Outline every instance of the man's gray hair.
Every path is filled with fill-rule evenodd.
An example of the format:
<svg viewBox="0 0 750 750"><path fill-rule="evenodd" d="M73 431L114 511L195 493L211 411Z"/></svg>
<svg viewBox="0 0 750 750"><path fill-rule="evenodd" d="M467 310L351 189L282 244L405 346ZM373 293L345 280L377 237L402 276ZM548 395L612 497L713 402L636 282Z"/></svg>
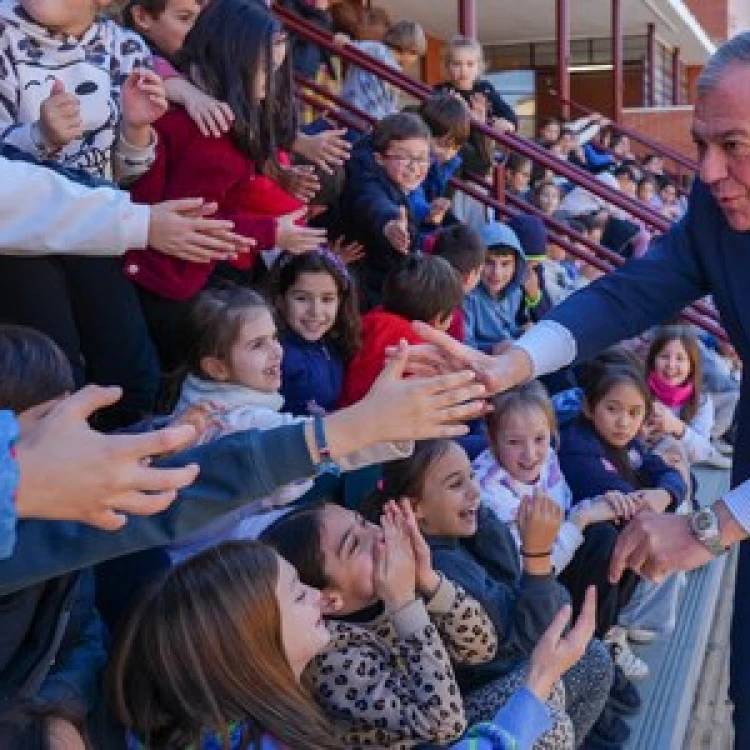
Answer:
<svg viewBox="0 0 750 750"><path fill-rule="evenodd" d="M750 65L750 30L736 35L721 45L709 59L697 80L697 95L705 95L716 88L722 75L731 67L735 65Z"/></svg>

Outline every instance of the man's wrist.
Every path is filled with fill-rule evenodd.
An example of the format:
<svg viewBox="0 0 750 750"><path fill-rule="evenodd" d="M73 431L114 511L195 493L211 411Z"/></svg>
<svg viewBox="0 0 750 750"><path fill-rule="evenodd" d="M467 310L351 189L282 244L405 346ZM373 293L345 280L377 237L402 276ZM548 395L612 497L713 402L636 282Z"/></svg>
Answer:
<svg viewBox="0 0 750 750"><path fill-rule="evenodd" d="M724 547L729 547L744 540L748 537L748 532L738 521L727 506L724 500L720 499L712 506L718 518L719 526L719 532L722 543Z"/></svg>

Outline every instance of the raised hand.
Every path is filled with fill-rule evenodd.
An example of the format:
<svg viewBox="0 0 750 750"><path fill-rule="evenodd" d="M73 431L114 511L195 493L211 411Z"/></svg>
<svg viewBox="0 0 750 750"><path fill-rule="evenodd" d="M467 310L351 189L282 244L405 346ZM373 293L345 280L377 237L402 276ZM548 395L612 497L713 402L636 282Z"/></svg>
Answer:
<svg viewBox="0 0 750 750"><path fill-rule="evenodd" d="M520 503L517 516L517 521L523 552L536 556L542 555L551 551L559 533L563 518L563 512L560 506L540 490L535 490L533 497L524 497Z"/></svg>
<svg viewBox="0 0 750 750"><path fill-rule="evenodd" d="M331 174L349 159L351 152L351 144L345 139L346 129L326 130L314 135L298 135L294 145L294 151L314 164L325 173Z"/></svg>
<svg viewBox="0 0 750 750"><path fill-rule="evenodd" d="M127 522L127 514L148 515L162 511L175 499L177 490L193 482L199 472L196 465L173 469L161 469L148 466L152 457L172 453L194 440L194 429L189 426L175 427L138 435L103 435L91 429L87 420L96 411L111 405L121 397L120 388L87 387L54 405L48 413L22 434L16 446L20 477L16 498L16 507L20 517L79 521L108 530L117 530Z"/></svg>
<svg viewBox="0 0 750 750"><path fill-rule="evenodd" d="M299 226L296 222L304 218L308 208L304 207L278 218L277 223L276 245L281 249L292 254L302 254L313 251L326 242L326 231L322 229L316 229L304 226Z"/></svg>
<svg viewBox="0 0 750 750"><path fill-rule="evenodd" d="M374 586L375 593L384 603L388 610L396 610L415 599L416 593L416 567L411 542L404 529L399 527L386 513L381 520L383 535L381 541L375 545Z"/></svg>
<svg viewBox="0 0 750 750"><path fill-rule="evenodd" d="M254 239L234 233L232 221L207 218L216 212L217 207L215 203L207 203L198 197L164 202L151 206L150 211L148 246L158 251L187 261L201 263L230 259L240 253L249 251L257 243Z"/></svg>
<svg viewBox="0 0 750 750"><path fill-rule="evenodd" d="M583 608L574 626L564 637L563 634L569 623L572 612L570 605L564 605L543 635L532 652L527 686L542 702L548 699L554 684L581 658L594 634L596 609L596 588L591 586L587 588Z"/></svg>
<svg viewBox="0 0 750 750"><path fill-rule="evenodd" d="M67 92L62 81L55 79L49 97L41 104L39 124L40 133L46 146L53 150L59 150L74 140L83 137L83 124L79 99L75 94Z"/></svg>
<svg viewBox="0 0 750 750"><path fill-rule="evenodd" d="M433 200L430 206L430 210L425 220L428 223L436 225L442 224L446 214L450 208L451 204L450 199L440 197Z"/></svg>
<svg viewBox="0 0 750 750"><path fill-rule="evenodd" d="M350 265L356 263L364 257L365 253L364 245L355 241L347 243L343 236L339 236L331 245L331 251L336 254L345 265Z"/></svg>
<svg viewBox="0 0 750 750"><path fill-rule="evenodd" d="M408 216L406 206L399 206L399 213L398 218L389 221L384 227L383 231L386 238L394 249L401 254L407 254L411 244L411 238L409 228Z"/></svg>
<svg viewBox="0 0 750 750"><path fill-rule="evenodd" d="M132 71L123 85L121 96L123 138L133 145L142 145L134 142L139 139L132 135L133 130L138 133L148 128L168 110L168 103L163 81L156 73L146 68L139 68Z"/></svg>
<svg viewBox="0 0 750 750"><path fill-rule="evenodd" d="M431 598L436 592L440 584L440 577L433 567L430 549L419 527L410 502L408 499L403 498L397 501L393 500L386 505L386 511L405 531L410 539L415 560L416 570L416 587L418 592L427 599Z"/></svg>
<svg viewBox="0 0 750 750"><path fill-rule="evenodd" d="M279 184L284 190L302 202L309 203L320 190L320 183L313 167L305 165L295 166L278 165L270 159L264 167L264 173Z"/></svg>

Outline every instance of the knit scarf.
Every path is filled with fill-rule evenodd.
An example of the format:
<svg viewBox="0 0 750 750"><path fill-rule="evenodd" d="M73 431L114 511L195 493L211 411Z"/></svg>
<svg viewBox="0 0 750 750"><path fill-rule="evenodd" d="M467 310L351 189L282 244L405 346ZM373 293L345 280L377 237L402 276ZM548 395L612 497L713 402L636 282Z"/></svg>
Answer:
<svg viewBox="0 0 750 750"><path fill-rule="evenodd" d="M693 395L694 389L693 384L689 382L680 386L674 386L664 381L657 373L652 371L649 375L648 382L650 389L657 399L666 406L673 409L682 407Z"/></svg>

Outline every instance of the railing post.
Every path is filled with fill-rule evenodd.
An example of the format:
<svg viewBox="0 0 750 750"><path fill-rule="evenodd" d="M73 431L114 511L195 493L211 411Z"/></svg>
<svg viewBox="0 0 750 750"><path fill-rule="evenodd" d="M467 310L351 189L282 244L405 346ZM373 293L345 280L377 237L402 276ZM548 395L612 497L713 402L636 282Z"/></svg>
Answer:
<svg viewBox="0 0 750 750"><path fill-rule="evenodd" d="M673 105L677 106L682 103L681 68L680 47L675 47L672 54L672 71Z"/></svg>
<svg viewBox="0 0 750 750"><path fill-rule="evenodd" d="M458 0L458 26L460 34L473 39L477 39L477 0Z"/></svg>
<svg viewBox="0 0 750 750"><path fill-rule="evenodd" d="M613 121L618 122L622 119L623 99L623 32L621 8L621 4L620 0L611 0L611 12L613 67L612 71L613 79Z"/></svg>
<svg viewBox="0 0 750 750"><path fill-rule="evenodd" d="M570 120L570 74L569 70L570 48L570 15L569 0L556 0L556 29L557 89L560 100L560 117L565 120Z"/></svg>
<svg viewBox="0 0 750 750"><path fill-rule="evenodd" d="M648 89L646 102L649 107L656 107L656 61L655 48L656 44L655 33L655 24L650 22L647 26L647 47L646 51L647 71L647 83Z"/></svg>
<svg viewBox="0 0 750 750"><path fill-rule="evenodd" d="M504 162L495 163L493 170L492 190L494 199L501 205L505 205L506 201L505 184L506 179Z"/></svg>

